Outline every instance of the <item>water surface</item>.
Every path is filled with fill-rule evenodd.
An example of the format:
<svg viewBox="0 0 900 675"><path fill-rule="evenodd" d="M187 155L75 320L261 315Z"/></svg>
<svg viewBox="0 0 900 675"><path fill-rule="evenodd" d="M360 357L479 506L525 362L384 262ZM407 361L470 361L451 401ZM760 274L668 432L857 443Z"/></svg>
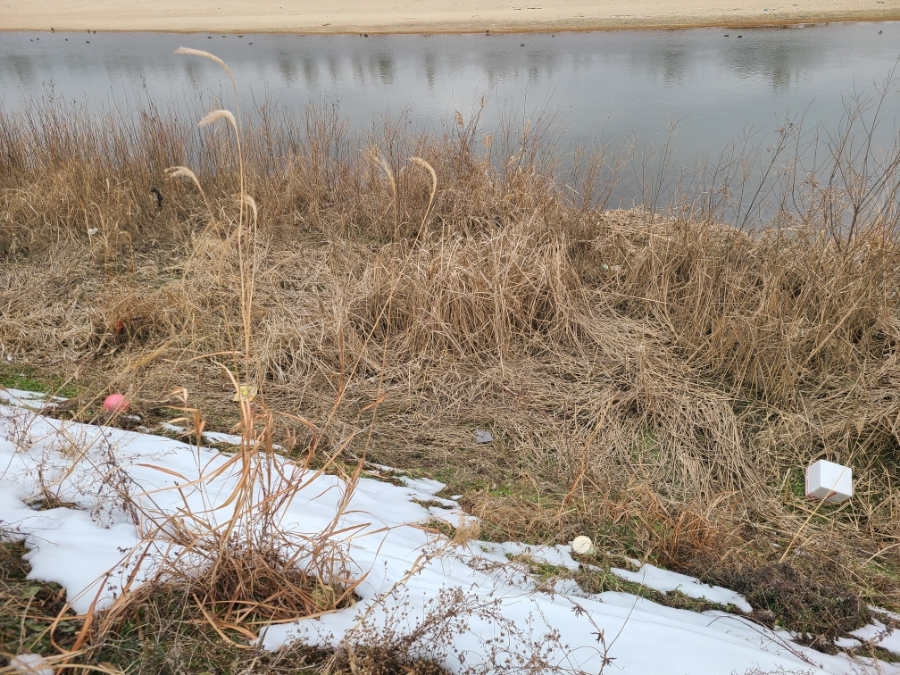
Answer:
<svg viewBox="0 0 900 675"><path fill-rule="evenodd" d="M236 76L244 103L274 101L283 108L298 109L309 103L335 102L354 125L366 129L379 116L408 110L415 125L436 127L451 121L457 109L467 117L484 97L483 131L490 133L503 113L520 121L553 112L563 129L562 144L619 138L632 133L642 138L662 139L670 122L678 120L676 163L687 167L702 156L715 156L732 140L751 129L763 141L789 117L834 130L853 95L874 93L874 84L886 80L900 58L900 22L740 30L714 29L543 34L346 36L77 33L0 33L0 96L7 109L52 87L56 94L98 110L111 105L132 105L143 96L160 106L186 107L186 102L218 97L231 106L227 78L217 66L202 59L172 54L179 45L209 50L226 60ZM882 129L898 130L899 97L882 112Z"/></svg>

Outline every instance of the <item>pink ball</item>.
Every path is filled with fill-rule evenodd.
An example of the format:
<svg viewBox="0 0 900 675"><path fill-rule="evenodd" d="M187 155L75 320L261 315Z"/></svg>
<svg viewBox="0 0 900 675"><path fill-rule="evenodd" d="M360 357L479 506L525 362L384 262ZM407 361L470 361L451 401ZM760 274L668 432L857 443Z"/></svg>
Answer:
<svg viewBox="0 0 900 675"><path fill-rule="evenodd" d="M103 406L107 411L114 412L125 412L129 407L129 403L122 394L112 394L104 400Z"/></svg>

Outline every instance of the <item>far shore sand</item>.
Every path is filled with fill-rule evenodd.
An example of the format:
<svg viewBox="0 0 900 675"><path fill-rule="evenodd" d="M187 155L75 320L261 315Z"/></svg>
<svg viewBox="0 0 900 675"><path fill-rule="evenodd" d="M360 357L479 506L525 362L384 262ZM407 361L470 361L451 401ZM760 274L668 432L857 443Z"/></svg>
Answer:
<svg viewBox="0 0 900 675"><path fill-rule="evenodd" d="M115 31L140 31L249 33L398 33L551 31L718 26L746 27L820 22L900 19L900 0L683 0L195 0L0 0L0 30Z"/></svg>

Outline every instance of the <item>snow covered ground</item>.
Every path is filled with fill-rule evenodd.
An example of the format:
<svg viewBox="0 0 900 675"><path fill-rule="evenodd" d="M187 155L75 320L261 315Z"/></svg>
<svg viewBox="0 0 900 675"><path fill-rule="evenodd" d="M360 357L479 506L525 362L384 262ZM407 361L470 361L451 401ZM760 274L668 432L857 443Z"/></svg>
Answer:
<svg viewBox="0 0 900 675"><path fill-rule="evenodd" d="M268 627L261 635L262 645L272 650L293 639L330 647L345 639L364 641L362 635L396 639L416 634L410 645L455 672L519 672L538 654L549 672L721 675L733 673L900 673L895 665L815 652L740 616L714 611L700 613L670 608L624 593L587 594L569 579L548 587L508 558L524 554L555 565L578 568L567 547L529 547L513 542L501 544L476 541L458 547L421 525L437 518L457 527L471 518L456 503L433 496L444 486L434 481L405 479L404 487L364 478L357 486L340 520L339 540L362 582L355 591L361 599L356 605L316 618ZM95 600L99 608L109 607L134 569L148 524L136 525L118 493L125 486L146 513L167 517L186 508L207 510L228 498L237 482L233 470L191 484L225 466L230 456L163 437L46 418L33 412L41 405L40 395L0 390L0 527L25 540L33 577L64 585L73 609L83 614ZM346 483L336 476L320 475L302 490L282 514L282 527L301 533L317 533L331 523L345 493ZM751 611L745 599L728 589L709 587L691 578L646 565L636 571L614 568L613 573L664 592L673 590ZM856 632L856 637L900 650L900 638L878 624ZM39 511L30 506L49 492L67 507ZM142 560L137 581L154 574L153 557ZM157 546L159 550L173 556L178 550ZM294 471L294 479L312 478Z"/></svg>

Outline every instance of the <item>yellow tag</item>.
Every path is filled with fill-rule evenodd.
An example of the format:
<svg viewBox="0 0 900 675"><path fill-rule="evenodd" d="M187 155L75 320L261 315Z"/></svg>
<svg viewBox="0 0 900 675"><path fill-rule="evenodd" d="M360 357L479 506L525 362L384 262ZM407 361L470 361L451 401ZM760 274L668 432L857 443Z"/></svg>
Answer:
<svg viewBox="0 0 900 675"><path fill-rule="evenodd" d="M239 402L243 400L251 401L257 396L257 387L252 385L240 385L239 389L239 393L236 393L233 399L234 402Z"/></svg>

